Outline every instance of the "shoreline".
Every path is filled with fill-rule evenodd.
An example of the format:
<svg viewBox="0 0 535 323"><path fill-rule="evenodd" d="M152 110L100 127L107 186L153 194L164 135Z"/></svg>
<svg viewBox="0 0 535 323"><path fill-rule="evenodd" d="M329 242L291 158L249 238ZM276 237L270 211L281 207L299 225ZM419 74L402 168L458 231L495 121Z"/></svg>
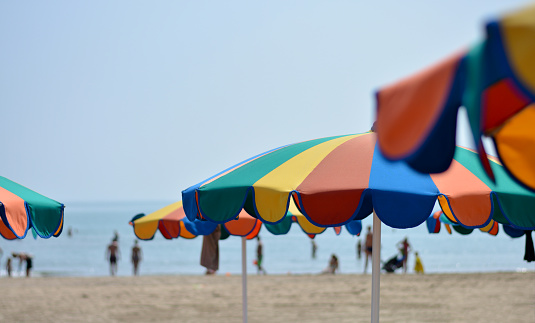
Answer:
<svg viewBox="0 0 535 323"><path fill-rule="evenodd" d="M148 275L144 276L92 277L34 277L27 279L0 278L0 287L4 295L0 300L0 321L27 322L184 322L213 322L217 319L232 322L242 322L242 294L241 275L217 275L213 276L197 275ZM535 271L522 273L509 272L456 274L381 274L380 319L384 322L535 322ZM332 275L300 274L259 276L255 274L247 276L248 322L369 322L371 310L371 274L340 274Z"/></svg>
<svg viewBox="0 0 535 323"><path fill-rule="evenodd" d="M532 269L524 267L513 270L478 271L464 272L445 271L443 272L426 272L425 275L450 275L463 274L461 275L482 274L509 273L535 273L535 264ZM32 271L31 278L63 277L66 278L91 278L112 277L108 274L96 275L80 275L65 271L61 272L55 271ZM202 271L198 273L180 273L172 274L161 272L163 273L144 273L141 271L141 276L145 277L164 276L204 276L206 272ZM287 273L269 273L269 276L300 276L307 275L311 276L320 275L321 273L308 272L298 273L289 272ZM401 273L399 270L393 273L386 273L383 269L380 275L417 275L415 272L411 271L405 274ZM225 273L221 271L214 276L242 276L241 272L229 272ZM366 273L346 272L337 273L336 275L353 275L357 276L362 275L371 275L371 270ZM19 273L15 271L11 278L26 278L24 272ZM8 278L5 271L0 271L0 279ZM115 277L133 277L133 274L123 274L121 273ZM256 276L257 272L248 272L247 276Z"/></svg>

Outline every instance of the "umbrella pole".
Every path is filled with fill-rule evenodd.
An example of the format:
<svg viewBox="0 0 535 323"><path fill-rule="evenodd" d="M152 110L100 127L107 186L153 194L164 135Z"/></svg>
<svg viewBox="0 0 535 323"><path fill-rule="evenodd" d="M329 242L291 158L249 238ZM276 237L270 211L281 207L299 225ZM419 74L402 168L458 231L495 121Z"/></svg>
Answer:
<svg viewBox="0 0 535 323"><path fill-rule="evenodd" d="M373 210L373 229L372 233L373 237L372 246L372 293L371 316L371 323L378 323L379 321L380 288L380 260L381 238L381 221Z"/></svg>
<svg viewBox="0 0 535 323"><path fill-rule="evenodd" d="M247 274L246 253L246 237L242 237L242 300L243 322L247 323Z"/></svg>

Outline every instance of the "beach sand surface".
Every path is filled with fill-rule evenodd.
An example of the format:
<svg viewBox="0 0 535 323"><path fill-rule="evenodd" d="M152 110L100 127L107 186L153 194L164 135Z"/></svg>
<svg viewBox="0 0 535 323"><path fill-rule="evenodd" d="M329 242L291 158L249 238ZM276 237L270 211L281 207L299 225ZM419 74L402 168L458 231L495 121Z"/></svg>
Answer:
<svg viewBox="0 0 535 323"><path fill-rule="evenodd" d="M101 277L78 277L0 278L0 322L238 322L242 322L242 288L240 275L192 276L178 276ZM380 322L535 322L535 272L521 273L437 274L416 275L412 274L382 274L381 279ZM370 322L371 275L341 274L337 275L284 275L248 276L248 322Z"/></svg>

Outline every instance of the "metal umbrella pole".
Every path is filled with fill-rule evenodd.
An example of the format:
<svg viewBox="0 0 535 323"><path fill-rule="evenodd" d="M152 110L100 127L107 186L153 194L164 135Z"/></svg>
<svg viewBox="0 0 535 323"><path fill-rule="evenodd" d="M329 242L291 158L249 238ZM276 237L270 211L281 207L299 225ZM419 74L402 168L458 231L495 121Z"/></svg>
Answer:
<svg viewBox="0 0 535 323"><path fill-rule="evenodd" d="M247 276L246 243L246 236L242 237L242 301L243 323L247 323Z"/></svg>
<svg viewBox="0 0 535 323"><path fill-rule="evenodd" d="M372 248L372 293L371 316L371 323L379 323L380 293L380 270L381 272L380 263L381 237L381 221L377 216L374 209L373 214L373 228L372 235L373 233Z"/></svg>

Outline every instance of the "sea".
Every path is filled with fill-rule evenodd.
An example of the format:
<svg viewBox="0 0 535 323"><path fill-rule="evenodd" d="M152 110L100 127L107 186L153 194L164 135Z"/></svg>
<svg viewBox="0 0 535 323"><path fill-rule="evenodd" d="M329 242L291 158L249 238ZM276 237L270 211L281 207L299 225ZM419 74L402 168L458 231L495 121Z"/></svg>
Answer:
<svg viewBox="0 0 535 323"><path fill-rule="evenodd" d="M151 213L173 202L165 201L109 202L72 202L66 204L64 230L60 237L47 239L35 238L29 233L25 239L11 241L0 238L0 247L3 251L0 260L0 277L6 277L5 265L8 257L13 252L26 252L33 256L32 276L106 276L110 274L105 252L116 230L119 236L119 249L121 254L118 264L118 276L132 276L131 250L136 238L129 220L138 213ZM443 228L439 234L429 234L425 224L409 229L393 229L383 224L381 238L381 260L385 262L397 255L397 244L406 237L413 251L408 258L408 273L412 274L414 265L414 251L418 251L426 273L524 272L535 271L535 263L524 262L525 237L513 239L501 231L495 237L477 230L468 235L448 234ZM340 273L363 273L365 269L365 257L357 257L356 246L359 240L364 244L364 233L360 236L353 236L344 227L338 236L332 227L314 238L317 248L316 257L312 258L312 241L295 223L287 235L273 235L264 228L260 231L264 252L263 265L268 274L316 274L326 268L332 253L339 258ZM139 270L141 275L203 275L206 271L200 264L202 237L191 239L182 238L167 240L157 231L153 240L139 242L143 255ZM242 244L241 237L232 236L220 242L220 262L219 275L241 275ZM247 274L258 274L253 262L256 257L257 240L250 240L246 242ZM17 259L13 264L14 276L23 276L24 264L20 270ZM363 221L363 229L373 222L370 216ZM366 271L371 274L371 260Z"/></svg>

